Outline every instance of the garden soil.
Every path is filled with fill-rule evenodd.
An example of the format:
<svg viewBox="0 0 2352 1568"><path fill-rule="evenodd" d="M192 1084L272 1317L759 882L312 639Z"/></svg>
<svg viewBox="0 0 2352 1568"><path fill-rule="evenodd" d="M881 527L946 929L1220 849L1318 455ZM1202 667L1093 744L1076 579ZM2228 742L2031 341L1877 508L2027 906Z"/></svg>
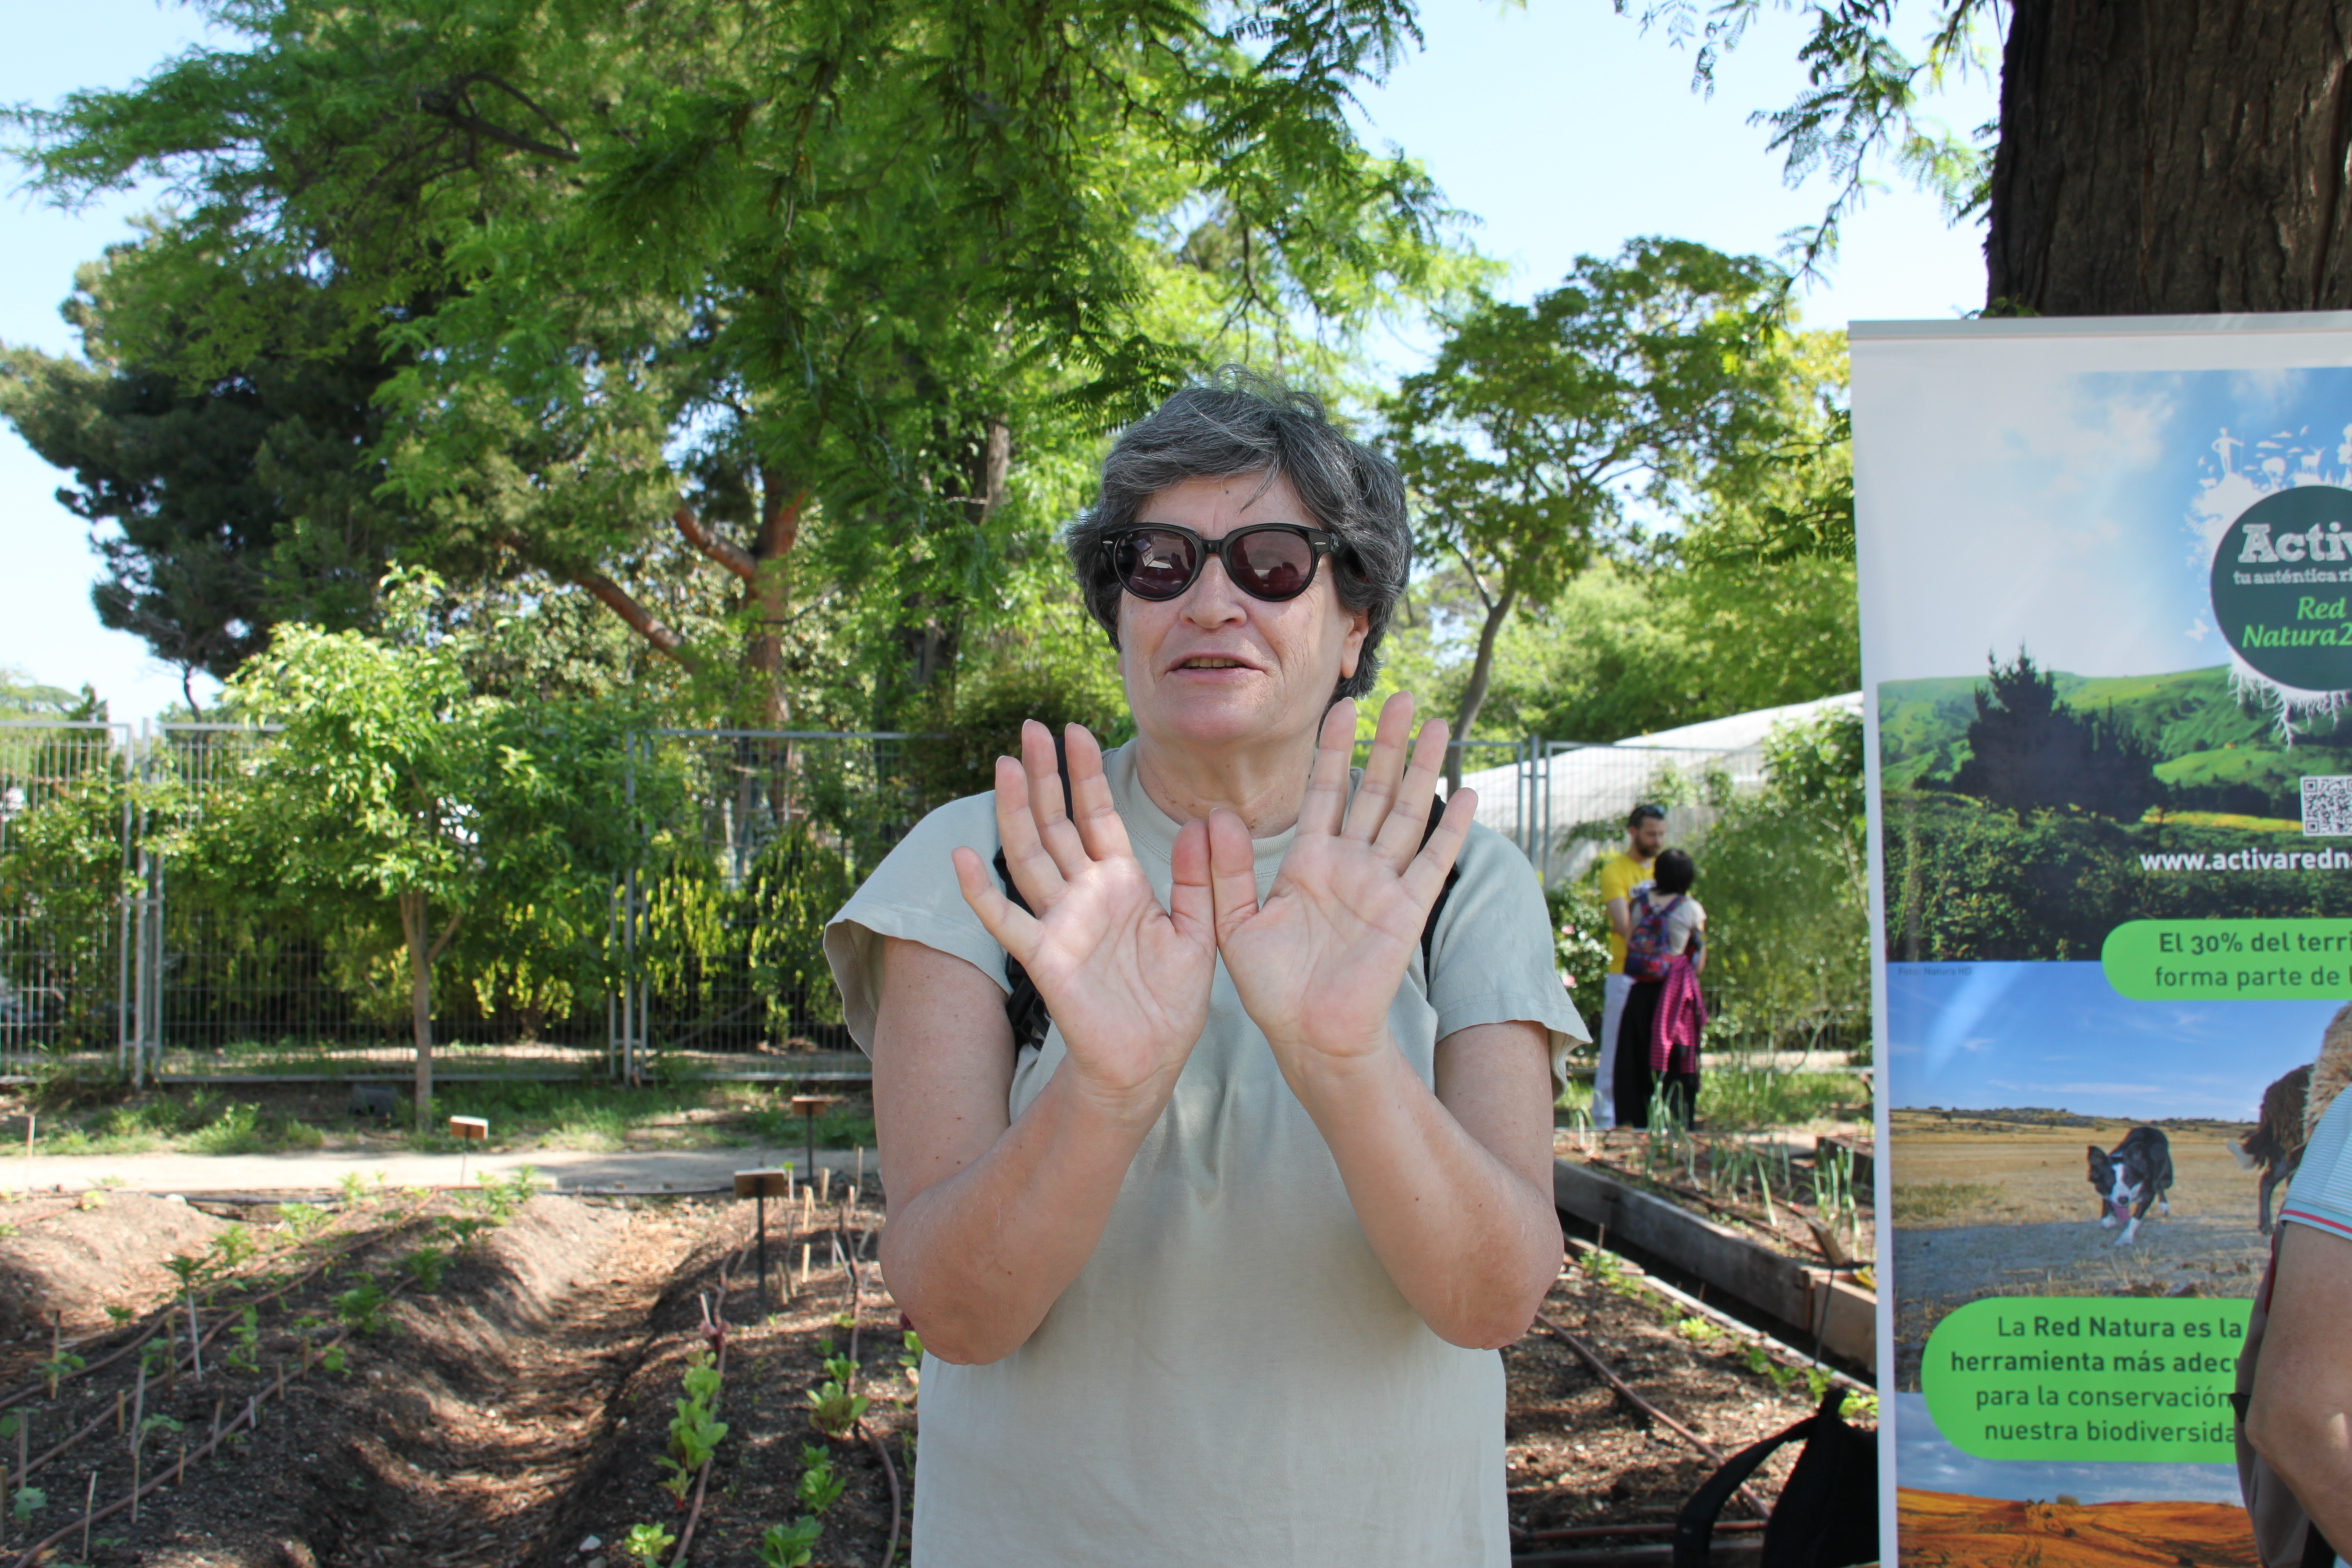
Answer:
<svg viewBox="0 0 2352 1568"><path fill-rule="evenodd" d="M41 1504L9 1528L2 1568L35 1539L65 1532L46 1563L207 1568L382 1564L392 1568L622 1568L619 1544L634 1524L683 1531L690 1512L660 1486L668 1426L690 1355L724 1344L728 1361L719 1417L730 1429L708 1474L689 1562L754 1566L762 1533L807 1511L797 1492L809 1449L825 1454L844 1489L822 1518L815 1568L878 1564L914 1481L918 1398L897 1312L871 1262L880 1210L771 1205L772 1297L763 1313L751 1254L751 1207L719 1200L628 1201L542 1195L501 1215L439 1195L383 1191L332 1220L286 1211L317 1234L297 1242L279 1210L251 1208L241 1229L184 1205L115 1197L99 1208L18 1202L7 1211L32 1251L0 1253L0 1274L45 1256L96 1261L45 1275L40 1298L85 1324L110 1300L137 1315L69 1349L92 1365L50 1395L41 1381L46 1337L0 1346L0 1393L19 1391L31 1458L79 1431L90 1435L31 1473ZM1517 1530L1667 1521L1713 1464L1621 1400L1548 1331L1506 1350L1510 1516ZM1637 1282L1580 1268L1565 1272L1544 1311L1609 1361L1634 1388L1727 1452L1803 1418L1814 1402L1804 1378L1644 1291ZM142 1399L151 1433L139 1452L142 1483L201 1448L217 1418L238 1429L139 1506L94 1523L85 1555L78 1526L90 1475L101 1507L131 1490L130 1442L114 1413ZM224 1243L240 1258L209 1283L204 1377L194 1376L164 1260ZM830 1356L853 1356L867 1407L858 1426L835 1440L812 1428L809 1404ZM136 1353L101 1359L167 1323L178 1376L167 1376L159 1332L142 1396ZM355 1322L338 1371L330 1367L339 1322ZM1768 1496L1794 1455L1784 1454L1763 1472Z"/></svg>

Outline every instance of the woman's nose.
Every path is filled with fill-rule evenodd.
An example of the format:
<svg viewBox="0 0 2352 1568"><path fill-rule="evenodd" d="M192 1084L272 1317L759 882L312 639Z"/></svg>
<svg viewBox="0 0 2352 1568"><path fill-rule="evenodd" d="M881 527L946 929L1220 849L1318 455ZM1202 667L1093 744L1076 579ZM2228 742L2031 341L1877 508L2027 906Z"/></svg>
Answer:
<svg viewBox="0 0 2352 1568"><path fill-rule="evenodd" d="M1185 597L1183 617L1197 626L1211 629L1245 617L1247 612L1240 593L1226 573L1222 558L1212 557L1203 563L1202 571Z"/></svg>

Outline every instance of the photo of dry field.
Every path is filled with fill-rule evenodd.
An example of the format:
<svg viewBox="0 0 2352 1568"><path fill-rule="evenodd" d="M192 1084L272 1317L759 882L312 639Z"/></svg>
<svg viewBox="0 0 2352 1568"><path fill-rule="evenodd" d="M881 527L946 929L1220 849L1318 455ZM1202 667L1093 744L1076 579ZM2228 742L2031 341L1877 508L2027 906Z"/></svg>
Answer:
<svg viewBox="0 0 2352 1568"><path fill-rule="evenodd" d="M1898 1493L1901 1568L2012 1568L2023 1563L2045 1568L2257 1568L2258 1562L2244 1510L2223 1504L2175 1502L2113 1502L2084 1505L2064 1497L2049 1501L1998 1500L1905 1488Z"/></svg>
<svg viewBox="0 0 2352 1568"><path fill-rule="evenodd" d="M2120 1231L2103 1228L2086 1172L2088 1147L2114 1148L2136 1122L2049 1111L1895 1110L1892 1114L1892 1220L1898 1389L1918 1391L1920 1358L1930 1331L1953 1308L1987 1296L2252 1296L2259 1283L2270 1245L2256 1225L2256 1173L2239 1168L2231 1145L2252 1131L2252 1123L2176 1119L2153 1122L2168 1137L2175 1174L2168 1217L2151 1206L2131 1246L2117 1246Z"/></svg>

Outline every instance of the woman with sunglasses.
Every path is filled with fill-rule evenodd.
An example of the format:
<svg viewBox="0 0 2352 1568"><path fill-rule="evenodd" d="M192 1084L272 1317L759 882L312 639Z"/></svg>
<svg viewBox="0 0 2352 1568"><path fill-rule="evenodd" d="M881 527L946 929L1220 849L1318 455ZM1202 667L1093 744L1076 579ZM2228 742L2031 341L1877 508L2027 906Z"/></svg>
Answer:
<svg viewBox="0 0 2352 1568"><path fill-rule="evenodd" d="M1066 734L1067 798L1053 736L1031 723L993 790L935 811L892 853L827 931L853 1035L870 1051L889 1222L880 1247L888 1284L927 1348L914 1534L916 1568L1212 1562L1244 1568L1396 1561L1501 1566L1508 1558L1500 1346L1522 1335L1560 1266L1561 1240L1551 1197L1551 1106L1569 1037L1584 1033L1557 980L1541 889L1523 856L1473 821L1468 791L1431 819L1447 734L1435 720L1411 737L1412 699L1387 700L1361 777L1351 774L1356 714L1410 559L1402 486L1390 464L1334 429L1315 400L1230 373L1222 385L1184 391L1122 435L1106 462L1100 498L1067 541L1086 600L1116 648L1137 739L1105 756L1082 728ZM1023 971L1051 1017L1041 1044L1018 1044L1005 998Z"/></svg>

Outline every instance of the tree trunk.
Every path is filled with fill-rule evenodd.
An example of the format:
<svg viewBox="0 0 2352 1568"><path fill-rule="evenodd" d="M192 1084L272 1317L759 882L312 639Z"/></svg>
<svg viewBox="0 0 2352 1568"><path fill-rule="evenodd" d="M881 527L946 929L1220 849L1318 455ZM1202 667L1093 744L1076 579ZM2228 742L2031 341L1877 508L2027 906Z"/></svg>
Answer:
<svg viewBox="0 0 2352 1568"><path fill-rule="evenodd" d="M752 682L760 720L768 729L787 729L790 715L784 681L782 628L789 608L789 558L795 544L806 495L791 488L782 475L764 466L761 470L761 522L752 547L753 571L745 580L744 605L754 623L744 656L744 667Z"/></svg>
<svg viewBox="0 0 2352 1568"><path fill-rule="evenodd" d="M1992 175L1987 243L1988 310L2058 316L2334 309L2352 306L2352 248L2343 231L2352 212L2346 155L2352 147L2352 12L2337 0L2280 0L2224 5L2180 0L2016 0L2003 61L2000 140Z"/></svg>
<svg viewBox="0 0 2352 1568"><path fill-rule="evenodd" d="M415 1054L414 1115L418 1131L425 1130L430 1113L432 1085L431 982L434 963L457 929L463 913L453 914L438 937L427 940L428 895L422 890L408 890L398 895L398 907L410 965L412 988L412 1025Z"/></svg>
<svg viewBox="0 0 2352 1568"><path fill-rule="evenodd" d="M1494 648L1500 631L1516 601L1517 588L1505 588L1500 595L1489 601L1470 675L1463 693L1452 738L1458 742L1467 742L1490 685ZM1446 770L1446 782L1449 795L1460 788L1464 747L1457 745L1449 749Z"/></svg>
<svg viewBox="0 0 2352 1568"><path fill-rule="evenodd" d="M409 955L412 987L412 1027L415 1052L414 1121L420 1134L428 1125L432 1093L431 961L425 936L427 897L421 890L401 893L399 901L403 931Z"/></svg>

